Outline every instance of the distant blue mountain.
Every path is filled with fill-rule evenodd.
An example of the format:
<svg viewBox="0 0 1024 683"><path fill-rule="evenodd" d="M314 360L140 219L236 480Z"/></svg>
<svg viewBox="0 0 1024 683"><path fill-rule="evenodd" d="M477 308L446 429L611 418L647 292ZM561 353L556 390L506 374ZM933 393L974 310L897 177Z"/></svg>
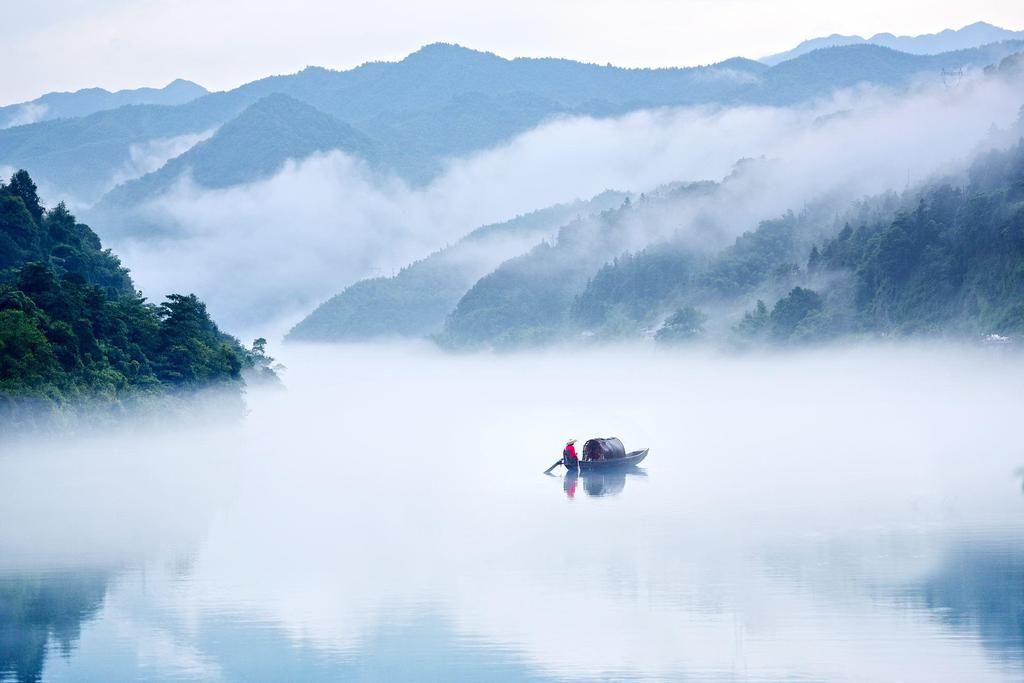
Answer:
<svg viewBox="0 0 1024 683"><path fill-rule="evenodd" d="M864 82L900 88L927 73L938 79L943 68L986 67L1024 48L1024 41L1012 41L936 55L914 55L868 44L818 50L773 67L740 57L714 65L690 68L628 69L556 59L510 59L453 45L428 45L397 63L372 62L345 72L312 67L295 74L261 79L227 92L211 93L179 105L138 105L97 112L83 117L47 121L0 130L0 165L30 169L38 183L89 203L98 200L133 161L133 151L153 141L200 134L224 127L258 101L272 94L284 95L319 112L319 124L333 131L344 125L367 140L348 149L354 155L372 147L376 164L415 183L426 183L441 172L450 158L494 146L556 116L613 116L645 108L707 104L792 104ZM188 167L202 185L242 182L273 172L283 158L302 158L316 133L299 133L305 124L287 124L283 113L277 124L291 130L279 140L271 135L238 135L213 141L188 159ZM164 187L166 173L152 188ZM168 170L185 167L179 161Z"/></svg>
<svg viewBox="0 0 1024 683"><path fill-rule="evenodd" d="M607 191L589 200L551 206L502 223L479 227L457 242L405 267L394 276L369 278L359 281L325 302L293 328L286 338L292 341L353 341L387 337L421 338L441 331L446 317L476 281L504 261L527 251L543 239L552 237L562 225L580 217L593 216L621 205L628 195L620 192Z"/></svg>
<svg viewBox="0 0 1024 683"><path fill-rule="evenodd" d="M181 105L208 93L204 87L190 81L179 79L162 88L147 88L129 89L111 92L101 88L92 88L69 92L49 93L31 101L0 107L0 129L62 118L82 117L97 112L134 104Z"/></svg>
<svg viewBox="0 0 1024 683"><path fill-rule="evenodd" d="M841 46L868 44L877 45L912 54L931 55L973 48L1009 40L1024 40L1024 31L1014 31L1001 28L984 22L977 22L957 30L947 29L938 33L915 36L896 36L890 33L879 33L869 38L853 35L834 34L805 41L792 50L765 57L759 60L763 63L772 66L819 49Z"/></svg>
<svg viewBox="0 0 1024 683"><path fill-rule="evenodd" d="M103 199L103 208L130 204L161 193L186 173L198 185L208 188L220 188L249 182L273 174L290 158L303 158L319 151L340 150L372 162L377 156L375 145L366 137L349 126L303 102L283 94L272 94L258 100L216 131L214 135L171 160L158 170L118 186Z"/></svg>

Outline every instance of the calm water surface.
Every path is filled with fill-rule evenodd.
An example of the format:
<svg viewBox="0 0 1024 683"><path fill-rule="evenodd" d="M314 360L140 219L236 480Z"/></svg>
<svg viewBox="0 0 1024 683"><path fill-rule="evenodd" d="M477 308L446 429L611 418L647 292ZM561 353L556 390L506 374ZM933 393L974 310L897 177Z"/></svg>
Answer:
<svg viewBox="0 0 1024 683"><path fill-rule="evenodd" d="M50 438L0 448L0 680L35 681L524 681L582 680L813 681L1017 681L1024 678L1024 502L1016 469L1023 465L1024 366L1012 353L915 347L860 349L756 358L658 354L642 350L526 356L445 357L423 349L297 349L286 352L288 392L250 396L251 414L239 425L158 430L140 425L114 435ZM623 476L569 481L540 474L558 456L565 438L618 434L629 448L651 448L642 470Z"/></svg>

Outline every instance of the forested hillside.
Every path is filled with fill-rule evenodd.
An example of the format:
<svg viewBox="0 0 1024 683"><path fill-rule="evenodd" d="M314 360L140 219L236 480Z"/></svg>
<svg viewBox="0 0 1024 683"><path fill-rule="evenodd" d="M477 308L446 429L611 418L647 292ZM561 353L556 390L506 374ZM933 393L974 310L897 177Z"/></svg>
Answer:
<svg viewBox="0 0 1024 683"><path fill-rule="evenodd" d="M745 235L699 274L685 279L675 274L691 262L685 257L668 260L663 267L633 276L638 285L665 278L673 283L668 294L639 307L650 321L673 310L702 307L700 328L719 314L719 331L733 323L735 307L757 295L774 304L759 302L732 327L733 339L778 342L821 340L846 335L952 335L978 338L988 334L1016 335L1024 331L1024 142L1009 149L991 152L976 160L964 182L935 184L900 197L884 196L863 201L848 212L837 233L806 250L812 226L799 227L800 221L823 224L808 211L763 223L755 232ZM593 309L592 299L606 307L617 298L604 282L616 277L627 278L638 269L631 262L650 260L646 253L610 266L596 276L576 303L580 314Z"/></svg>
<svg viewBox="0 0 1024 683"><path fill-rule="evenodd" d="M565 226L554 244L543 244L481 278L453 309L439 338L446 345L509 347L553 342L652 337L662 342L787 343L817 341L851 335L949 335L972 338L1024 333L1024 142L980 156L961 180L929 184L907 192L866 198L838 213L832 204L813 204L760 224L717 253L698 248L683 235L654 243L637 252L623 252L602 265L594 262L596 244L613 249L621 227L643 222L644 205L625 205L593 222Z"/></svg>
<svg viewBox="0 0 1024 683"><path fill-rule="evenodd" d="M687 238L681 244L665 247L675 254L695 250L694 259L707 259L718 240L719 219L726 189L741 176L742 171L719 183L706 182L675 185L641 197L637 202L627 200L613 210L571 222L560 229L557 238L503 264L477 282L458 303L448 317L439 340L453 347L487 345L503 347L542 343L578 337L581 332L593 332L586 326L578 326L572 319L574 308L584 317L596 318L604 313L618 317L627 308L644 307L654 290L663 291L664 285L653 281L625 288L608 283L609 300L603 303L592 296L579 305L576 298L588 287L588 282L618 255L622 257L613 266L632 270L634 261L626 255L633 244L649 242L652 235L671 233L684 217L700 216L707 230L699 246ZM670 274L656 276L675 280L684 268L672 257ZM657 259L662 267L666 261L652 251L642 257ZM639 265L640 270L651 270L645 265Z"/></svg>
<svg viewBox="0 0 1024 683"><path fill-rule="evenodd" d="M548 207L503 223L480 227L458 242L404 268L394 276L371 278L357 282L324 303L294 327L287 337L289 341L323 341L364 340L379 337L423 337L439 332L447 315L476 281L506 259L527 251L543 238L553 236L560 226L575 217L595 214L621 204L626 194L608 191L590 200Z"/></svg>
<svg viewBox="0 0 1024 683"><path fill-rule="evenodd" d="M853 277L822 288L827 296L825 314L841 316L850 312L855 330L907 334L911 333L1018 334L1024 331L1024 140L1009 150L989 152L972 166L966 184L943 184L928 188L912 211L900 211L890 220L847 227L812 253L807 265L810 276L816 273L846 273ZM851 312L839 304L844 294L852 296Z"/></svg>
<svg viewBox="0 0 1024 683"><path fill-rule="evenodd" d="M762 221L755 230L744 233L730 246L712 255L694 250L688 241L678 239L656 243L635 254L626 253L600 268L576 297L571 308L571 323L598 338L615 338L652 334L673 311L690 311L685 319L715 323L705 313L693 314L694 306L713 308L721 313L735 308L755 293L768 297L777 297L789 290L799 279L800 267L814 239L830 232L834 223L830 204L808 206L798 214L790 212L776 219Z"/></svg>
<svg viewBox="0 0 1024 683"><path fill-rule="evenodd" d="M270 175L279 170L288 159L305 157L316 152L339 150L373 163L378 157L378 151L367 138L350 127L306 104L285 95L275 94L257 101L219 129L210 139L200 142L156 171L120 185L107 195L99 210L116 222L121 206L156 196L184 176L202 187L220 188L247 182Z"/></svg>
<svg viewBox="0 0 1024 683"><path fill-rule="evenodd" d="M261 343L251 352L217 327L196 295L171 294L159 305L148 302L134 287L128 272L88 226L78 223L62 202L48 210L43 207L30 175L18 170L5 185L0 182L0 415L9 420L30 419L35 413L79 406L87 399L112 406L128 406L134 399L212 386L221 386L237 394L243 386L242 371L247 368L266 369Z"/></svg>

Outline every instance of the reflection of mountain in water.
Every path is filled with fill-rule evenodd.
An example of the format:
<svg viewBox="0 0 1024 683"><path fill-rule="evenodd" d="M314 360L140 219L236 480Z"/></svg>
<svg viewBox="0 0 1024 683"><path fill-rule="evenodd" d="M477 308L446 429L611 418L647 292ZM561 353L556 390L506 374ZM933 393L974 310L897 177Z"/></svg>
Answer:
<svg viewBox="0 0 1024 683"><path fill-rule="evenodd" d="M20 683L34 683L41 680L48 642L51 638L62 654L70 654L79 637L82 623L94 616L101 607L105 596L108 578L100 572L78 572L32 577L0 577L0 680L14 679Z"/></svg>
<svg viewBox="0 0 1024 683"><path fill-rule="evenodd" d="M954 547L940 571L914 592L921 596L929 609L936 611L939 619L959 631L976 631L984 646L1000 657L1020 662L1024 660L1024 551L1011 539L1000 544L966 543Z"/></svg>

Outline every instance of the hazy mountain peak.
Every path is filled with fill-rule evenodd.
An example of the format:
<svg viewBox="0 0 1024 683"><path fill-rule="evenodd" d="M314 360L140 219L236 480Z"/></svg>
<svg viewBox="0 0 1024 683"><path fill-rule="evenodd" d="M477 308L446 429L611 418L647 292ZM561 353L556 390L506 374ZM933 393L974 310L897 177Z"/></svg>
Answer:
<svg viewBox="0 0 1024 683"><path fill-rule="evenodd" d="M978 47L993 43L1024 38L1024 31L1014 31L1001 28L985 22L977 22L958 29L946 29L937 33L914 36L898 36L888 32L876 34L868 38L856 35L834 34L802 41L795 49L762 58L761 62L772 65L797 57L817 49L859 44L873 44L912 54L927 55Z"/></svg>
<svg viewBox="0 0 1024 683"><path fill-rule="evenodd" d="M321 114L316 108L285 93L272 93L260 98L241 112L235 121L241 121L270 112L288 111L301 114L314 113Z"/></svg>
<svg viewBox="0 0 1024 683"><path fill-rule="evenodd" d="M458 60L469 58L479 58L483 57L495 59L502 59L493 53L475 50L453 43L436 42L423 46L403 59L400 63L413 63L422 62L433 63Z"/></svg>
<svg viewBox="0 0 1024 683"><path fill-rule="evenodd" d="M726 103L788 105L862 83L901 87L924 72L936 78L941 68L986 67L1023 48L1024 41L1011 41L941 56L917 56L870 44L821 50L774 67L739 58L697 68L623 69L560 59L509 59L451 44L429 44L400 62L371 62L347 71L309 68L297 74L270 76L225 92L211 93L179 106L131 106L0 132L0 165L32 169L39 179L84 203L95 203L112 185L154 170L157 159L180 171L172 159L197 145L186 157L197 183L207 188L228 185L273 173L284 159L301 159L313 151L340 149L373 162L415 184L429 182L445 169L447 161L493 147L558 116L612 117L643 109ZM284 93L293 99L274 98L261 103L240 120L245 123L260 113L275 131L239 130L239 136L227 136L236 127L229 124L246 109L271 93ZM297 126L278 119L274 109L296 115ZM159 192L165 184L137 183L139 199L144 186ZM365 136L353 136L339 127L344 121ZM160 149L158 156L145 151Z"/></svg>
<svg viewBox="0 0 1024 683"><path fill-rule="evenodd" d="M208 92L206 88L195 82L187 79L177 78L172 81L162 89L163 91L174 90L186 90L194 92L198 95L206 94Z"/></svg>
<svg viewBox="0 0 1024 683"><path fill-rule="evenodd" d="M770 67L761 62L743 57L733 57L709 66L709 68L721 68L746 71L757 73L763 72Z"/></svg>
<svg viewBox="0 0 1024 683"><path fill-rule="evenodd" d="M0 107L0 129L60 118L81 117L127 105L150 104L173 105L184 104L208 93L205 88L191 81L183 79L177 79L162 88L145 87L133 89L122 89L114 92L98 87L85 88L72 92L51 92L31 101Z"/></svg>
<svg viewBox="0 0 1024 683"><path fill-rule="evenodd" d="M345 123L305 102L283 93L272 93L257 100L232 119L224 124L210 137L169 161L157 170L120 185L106 195L98 210L125 205L167 190L187 173L198 186L209 188L229 187L267 177L278 171L287 160L304 158L314 153L339 150L372 162L376 153L373 143L361 133Z"/></svg>

